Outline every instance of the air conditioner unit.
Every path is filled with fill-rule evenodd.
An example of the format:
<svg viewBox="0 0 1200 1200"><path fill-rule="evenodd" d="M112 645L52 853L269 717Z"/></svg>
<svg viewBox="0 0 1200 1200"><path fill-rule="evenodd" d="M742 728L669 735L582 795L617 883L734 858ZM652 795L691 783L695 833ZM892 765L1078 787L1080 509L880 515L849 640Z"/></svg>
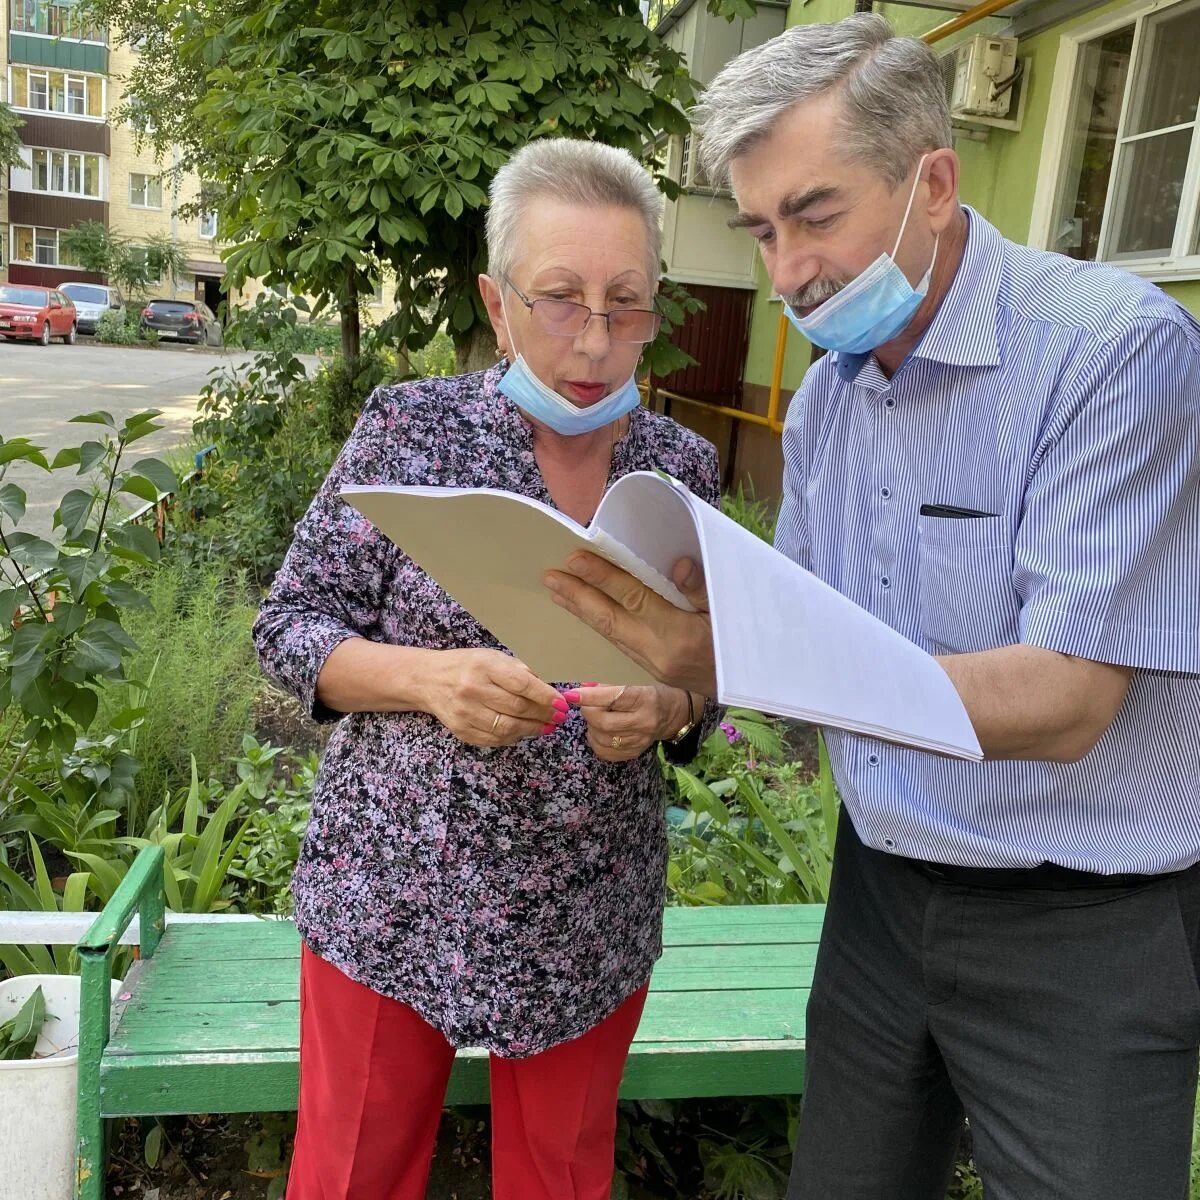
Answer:
<svg viewBox="0 0 1200 1200"><path fill-rule="evenodd" d="M682 139L679 180L682 187L688 192L729 197L733 193L727 188L715 187L702 169L691 134L685 134Z"/></svg>
<svg viewBox="0 0 1200 1200"><path fill-rule="evenodd" d="M1005 128L1019 128L1020 81L1025 64L1017 58L1018 42L1016 38L980 35L958 44L941 58L951 118L969 124L995 124Z"/></svg>

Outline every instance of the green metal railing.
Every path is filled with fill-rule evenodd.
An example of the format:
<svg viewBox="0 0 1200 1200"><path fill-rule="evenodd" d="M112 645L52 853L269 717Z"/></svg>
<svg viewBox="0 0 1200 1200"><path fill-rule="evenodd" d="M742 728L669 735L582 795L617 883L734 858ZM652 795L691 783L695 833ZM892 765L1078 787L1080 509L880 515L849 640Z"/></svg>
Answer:
<svg viewBox="0 0 1200 1200"><path fill-rule="evenodd" d="M158 945L165 928L164 853L158 845L144 847L104 908L77 946L81 967L76 1134L77 1155L74 1192L77 1200L103 1200L106 1156L105 1129L101 1108L100 1063L109 1039L112 1009L112 967L121 939L136 912L140 919L140 957L151 957Z"/></svg>

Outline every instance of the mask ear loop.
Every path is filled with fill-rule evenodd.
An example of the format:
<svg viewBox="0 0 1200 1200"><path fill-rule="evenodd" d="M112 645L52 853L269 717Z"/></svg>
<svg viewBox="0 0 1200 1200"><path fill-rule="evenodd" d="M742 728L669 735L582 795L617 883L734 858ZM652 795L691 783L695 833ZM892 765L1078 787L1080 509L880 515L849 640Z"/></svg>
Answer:
<svg viewBox="0 0 1200 1200"><path fill-rule="evenodd" d="M520 353L516 351L515 342L512 335L510 326L508 321L504 295L504 282L502 278L500 285L500 297L505 329L509 342L509 352L514 362Z"/></svg>
<svg viewBox="0 0 1200 1200"><path fill-rule="evenodd" d="M912 206L914 202L916 189L921 179L920 172L925 160L929 157L926 153L920 159L908 202L903 219L901 228L899 232L890 257L894 260L907 225Z"/></svg>

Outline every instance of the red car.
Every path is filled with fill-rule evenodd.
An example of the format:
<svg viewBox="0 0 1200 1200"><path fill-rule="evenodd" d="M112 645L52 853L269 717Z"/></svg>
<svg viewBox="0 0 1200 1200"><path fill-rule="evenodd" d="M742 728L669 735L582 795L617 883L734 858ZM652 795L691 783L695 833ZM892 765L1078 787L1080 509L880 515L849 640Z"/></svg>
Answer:
<svg viewBox="0 0 1200 1200"><path fill-rule="evenodd" d="M0 288L0 338L36 340L42 345L48 345L52 338L61 338L65 344L73 345L76 341L77 317L75 306L70 298L56 289L32 285L2 284Z"/></svg>

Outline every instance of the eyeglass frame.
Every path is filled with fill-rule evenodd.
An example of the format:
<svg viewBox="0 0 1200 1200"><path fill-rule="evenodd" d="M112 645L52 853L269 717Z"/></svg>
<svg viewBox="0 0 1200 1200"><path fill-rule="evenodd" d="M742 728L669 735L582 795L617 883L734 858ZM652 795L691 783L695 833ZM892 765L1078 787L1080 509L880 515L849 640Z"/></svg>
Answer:
<svg viewBox="0 0 1200 1200"><path fill-rule="evenodd" d="M597 316L605 321L606 332L611 340L630 345L647 345L656 338L662 326L663 314L654 309L630 308L611 310L607 312L597 312L588 306L574 301L558 299L551 297L541 297L531 300L517 286L506 273L501 273L501 278L533 315L534 304L541 303L567 305L584 310L589 314L581 329L573 333L558 333L547 329L542 331L550 336L569 337L577 337L586 332L591 320ZM642 313L651 315L657 322L653 334L647 339L627 339L613 335L610 318L614 312Z"/></svg>

